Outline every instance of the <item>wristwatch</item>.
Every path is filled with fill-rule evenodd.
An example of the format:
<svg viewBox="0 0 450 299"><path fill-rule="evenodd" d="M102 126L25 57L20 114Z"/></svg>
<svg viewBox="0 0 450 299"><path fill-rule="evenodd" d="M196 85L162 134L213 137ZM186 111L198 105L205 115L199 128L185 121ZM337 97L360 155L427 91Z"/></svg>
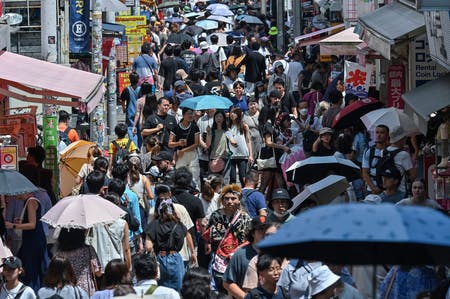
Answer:
<svg viewBox="0 0 450 299"><path fill-rule="evenodd" d="M12 227L12 229L16 229L16 224L13 224Z"/></svg>

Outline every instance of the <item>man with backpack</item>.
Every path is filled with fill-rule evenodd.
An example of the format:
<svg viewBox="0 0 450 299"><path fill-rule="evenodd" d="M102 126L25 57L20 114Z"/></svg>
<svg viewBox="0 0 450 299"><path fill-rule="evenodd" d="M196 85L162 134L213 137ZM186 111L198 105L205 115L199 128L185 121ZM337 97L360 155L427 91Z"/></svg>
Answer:
<svg viewBox="0 0 450 299"><path fill-rule="evenodd" d="M69 126L70 116L68 112L64 110L59 111L58 128L58 133L60 141L59 151L61 151L66 147L73 142L80 140L79 136L76 130L72 128Z"/></svg>
<svg viewBox="0 0 450 299"><path fill-rule="evenodd" d="M123 123L119 123L114 129L117 139L112 141L109 145L109 153L110 157L109 164L110 171L115 165L120 164L125 162L128 155L136 152L136 146L134 142L127 136L128 130L127 125Z"/></svg>
<svg viewBox="0 0 450 299"><path fill-rule="evenodd" d="M377 125L375 132L375 145L366 150L363 156L362 165L362 176L366 184L368 193L376 194L380 194L382 191L382 186L380 180L377 181L376 166L378 161L383 155L383 153L386 149L388 141L389 132L389 128L384 125Z"/></svg>
<svg viewBox="0 0 450 299"><path fill-rule="evenodd" d="M202 41L201 43L200 41L200 49L202 50L202 54L197 56L194 61L194 68L199 69L205 72L206 76L207 75L213 70L220 70L220 65L215 54L213 53L209 53L209 46L207 42L206 41Z"/></svg>

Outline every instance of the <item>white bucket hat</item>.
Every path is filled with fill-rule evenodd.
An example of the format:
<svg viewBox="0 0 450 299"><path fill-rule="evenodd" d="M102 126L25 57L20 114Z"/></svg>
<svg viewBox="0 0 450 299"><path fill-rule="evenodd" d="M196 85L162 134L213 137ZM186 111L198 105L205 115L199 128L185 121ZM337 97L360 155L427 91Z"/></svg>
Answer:
<svg viewBox="0 0 450 299"><path fill-rule="evenodd" d="M322 265L311 272L308 278L311 292L310 293L311 296L315 295L323 291L338 281L340 277L332 272L328 267L329 266Z"/></svg>

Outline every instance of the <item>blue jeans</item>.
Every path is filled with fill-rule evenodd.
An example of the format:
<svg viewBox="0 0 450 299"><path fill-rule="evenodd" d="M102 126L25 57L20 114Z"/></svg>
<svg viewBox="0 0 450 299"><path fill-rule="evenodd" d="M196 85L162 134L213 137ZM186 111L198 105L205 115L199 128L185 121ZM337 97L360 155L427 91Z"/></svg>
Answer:
<svg viewBox="0 0 450 299"><path fill-rule="evenodd" d="M133 134L132 129L133 129L132 127L128 127L128 136L133 142L140 151L141 144L142 142L142 138L140 134L140 130L138 126L137 130L137 134Z"/></svg>
<svg viewBox="0 0 450 299"><path fill-rule="evenodd" d="M184 277L185 271L183 259L179 253L173 253L175 254L170 254L163 256L158 255L157 258L159 263L160 275L160 279L158 283L159 285L167 287L174 289L178 292L181 290L183 277Z"/></svg>

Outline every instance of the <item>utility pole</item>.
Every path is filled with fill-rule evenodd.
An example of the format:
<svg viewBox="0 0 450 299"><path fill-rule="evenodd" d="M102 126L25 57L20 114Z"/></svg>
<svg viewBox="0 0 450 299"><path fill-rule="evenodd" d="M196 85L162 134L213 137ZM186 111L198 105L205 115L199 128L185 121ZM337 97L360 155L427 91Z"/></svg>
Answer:
<svg viewBox="0 0 450 299"><path fill-rule="evenodd" d="M293 26L293 36L296 37L301 35L302 33L302 0L293 0L293 21L294 19Z"/></svg>
<svg viewBox="0 0 450 299"><path fill-rule="evenodd" d="M92 18L92 72L97 74L102 75L102 61L103 57L102 52L102 13L100 5L100 0L92 0L93 2L92 9L93 7ZM90 140L96 143L101 146L103 146L105 141L105 114L104 103L103 98L101 101L93 111L90 116Z"/></svg>
<svg viewBox="0 0 450 299"><path fill-rule="evenodd" d="M44 60L49 62L56 63L58 55L57 52L57 14L57 1L41 1L41 18L42 22L41 31L41 55Z"/></svg>
<svg viewBox="0 0 450 299"><path fill-rule="evenodd" d="M284 13L285 15L284 0L276 0L277 6L277 11L276 9L277 15L277 26L278 30L277 39L277 49L278 51L283 53L284 55L285 47L285 28Z"/></svg>

